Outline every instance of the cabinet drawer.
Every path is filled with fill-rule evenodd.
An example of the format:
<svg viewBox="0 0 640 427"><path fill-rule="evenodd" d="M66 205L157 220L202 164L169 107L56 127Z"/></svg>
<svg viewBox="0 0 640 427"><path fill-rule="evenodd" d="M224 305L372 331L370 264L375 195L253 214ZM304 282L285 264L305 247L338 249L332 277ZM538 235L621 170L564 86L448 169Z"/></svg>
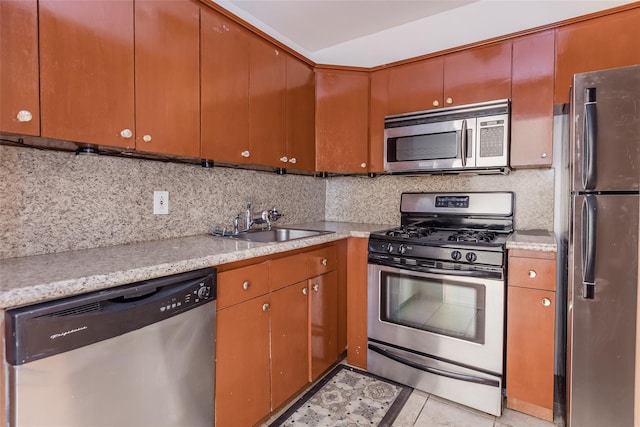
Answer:
<svg viewBox="0 0 640 427"><path fill-rule="evenodd" d="M554 291L556 290L556 262L552 259L526 258L515 257L509 257L508 266L508 285Z"/></svg>
<svg viewBox="0 0 640 427"><path fill-rule="evenodd" d="M292 284L306 280L308 276L306 263L307 255L306 253L290 256L274 260L270 262L270 286L271 292Z"/></svg>
<svg viewBox="0 0 640 427"><path fill-rule="evenodd" d="M337 252L337 247L334 245L329 247L312 251L307 253L307 267L308 277L313 277L333 270L337 268L338 259Z"/></svg>
<svg viewBox="0 0 640 427"><path fill-rule="evenodd" d="M217 278L218 282L217 308L218 310L267 293L269 292L269 262L262 263L223 272L218 274Z"/></svg>

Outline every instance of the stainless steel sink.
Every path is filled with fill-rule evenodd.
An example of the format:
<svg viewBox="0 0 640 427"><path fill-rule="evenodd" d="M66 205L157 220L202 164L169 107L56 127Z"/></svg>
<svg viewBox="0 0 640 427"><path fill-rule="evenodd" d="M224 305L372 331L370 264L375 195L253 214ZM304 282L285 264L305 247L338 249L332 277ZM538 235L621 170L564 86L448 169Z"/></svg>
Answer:
<svg viewBox="0 0 640 427"><path fill-rule="evenodd" d="M273 242L280 242L316 236L332 233L331 231L325 231L309 230L290 228L274 228L270 230L251 230L234 235L228 236L234 239L247 241L268 243Z"/></svg>

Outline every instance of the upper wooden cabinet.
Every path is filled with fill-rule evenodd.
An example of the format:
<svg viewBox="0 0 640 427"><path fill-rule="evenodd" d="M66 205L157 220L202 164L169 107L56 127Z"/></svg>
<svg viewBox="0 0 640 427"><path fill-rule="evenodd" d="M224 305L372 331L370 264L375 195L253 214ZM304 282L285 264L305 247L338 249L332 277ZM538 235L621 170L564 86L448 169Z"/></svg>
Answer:
<svg viewBox="0 0 640 427"><path fill-rule="evenodd" d="M318 69L316 75L316 170L326 172L357 173L367 173L368 164L369 84L369 76L367 72Z"/></svg>
<svg viewBox="0 0 640 427"><path fill-rule="evenodd" d="M640 6L636 8L558 28L556 36L556 50L557 56L555 94L555 103L569 103L569 91L574 74L591 71L640 64L640 49L637 44L640 39Z"/></svg>
<svg viewBox="0 0 640 427"><path fill-rule="evenodd" d="M313 171L315 167L315 76L313 68L301 61L289 55L286 55L286 157L290 168L300 170Z"/></svg>
<svg viewBox="0 0 640 427"><path fill-rule="evenodd" d="M41 110L42 136L85 143L138 149L144 151L185 156L199 156L199 5L188 0L158 1L75 1L40 0Z"/></svg>
<svg viewBox="0 0 640 427"><path fill-rule="evenodd" d="M39 78L38 59L38 16L36 0L2 0L0 4L0 52L2 53L0 67L0 131L35 136L40 134Z"/></svg>
<svg viewBox="0 0 640 427"><path fill-rule="evenodd" d="M248 31L217 13L203 8L201 15L201 120L202 124L201 137L201 158L234 163L247 163L250 155L249 146L249 35Z"/></svg>
<svg viewBox="0 0 640 427"><path fill-rule="evenodd" d="M200 70L199 21L200 9L197 3L187 0L158 1L152 0L135 0L135 91L136 113L136 150L192 157L198 157L200 153Z"/></svg>
<svg viewBox="0 0 640 427"><path fill-rule="evenodd" d="M253 34L250 38L249 98L249 129L250 163L278 167L286 167L286 135L285 128L286 76L286 59L284 53L271 44Z"/></svg>
<svg viewBox="0 0 640 427"><path fill-rule="evenodd" d="M510 40L496 44L469 49L444 56L444 80L442 105L444 107L510 98L511 92L511 66L512 44Z"/></svg>
<svg viewBox="0 0 640 427"><path fill-rule="evenodd" d="M442 56L437 58L423 60L395 67L389 69L388 88L389 93L387 114L391 115L443 107L443 82L444 60Z"/></svg>
<svg viewBox="0 0 640 427"><path fill-rule="evenodd" d="M369 172L376 173L380 173L384 171L384 119L388 112L388 99L389 95L388 86L390 69L382 69L371 73L370 78L370 100L369 123Z"/></svg>
<svg viewBox="0 0 640 427"><path fill-rule="evenodd" d="M130 148L135 148L134 75L134 1L77 1L39 0L40 53L41 133L44 137L87 143Z"/></svg>
<svg viewBox="0 0 640 427"><path fill-rule="evenodd" d="M550 30L513 40L512 79L511 97L512 101L511 132L511 167L515 168L524 167L549 167L552 163L554 71L555 59L554 30Z"/></svg>

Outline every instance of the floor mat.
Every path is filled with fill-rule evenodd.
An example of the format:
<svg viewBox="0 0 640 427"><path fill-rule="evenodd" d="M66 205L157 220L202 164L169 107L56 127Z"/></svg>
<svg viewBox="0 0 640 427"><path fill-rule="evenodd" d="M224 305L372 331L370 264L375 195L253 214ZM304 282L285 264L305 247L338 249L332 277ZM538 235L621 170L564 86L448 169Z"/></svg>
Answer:
<svg viewBox="0 0 640 427"><path fill-rule="evenodd" d="M322 427L391 426L413 390L412 388L345 365L338 365L330 373L307 392L285 412L268 426L273 427L281 426L286 427Z"/></svg>

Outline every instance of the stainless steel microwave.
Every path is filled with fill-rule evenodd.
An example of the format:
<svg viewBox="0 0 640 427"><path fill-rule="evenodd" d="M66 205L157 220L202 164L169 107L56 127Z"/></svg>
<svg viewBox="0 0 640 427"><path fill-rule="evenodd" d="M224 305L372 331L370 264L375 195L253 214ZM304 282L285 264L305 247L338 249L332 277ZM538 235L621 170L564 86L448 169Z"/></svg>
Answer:
<svg viewBox="0 0 640 427"><path fill-rule="evenodd" d="M496 101L409 113L385 117L384 146L384 171L394 173L413 173L417 172L438 173L476 172L481 173L509 173L510 102L506 99Z"/></svg>

